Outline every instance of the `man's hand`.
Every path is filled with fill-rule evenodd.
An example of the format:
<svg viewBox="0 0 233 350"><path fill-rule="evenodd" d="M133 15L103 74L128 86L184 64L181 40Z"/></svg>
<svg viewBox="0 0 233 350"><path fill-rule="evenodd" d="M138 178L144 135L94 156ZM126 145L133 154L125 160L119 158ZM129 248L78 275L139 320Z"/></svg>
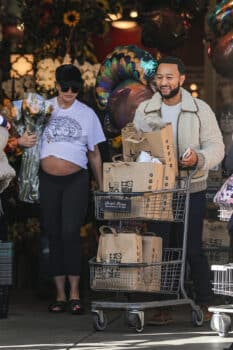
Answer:
<svg viewBox="0 0 233 350"><path fill-rule="evenodd" d="M37 140L37 135L35 134L31 134L27 132L29 131L25 131L23 135L22 136L18 138L18 145L22 146L23 147L32 147L36 144Z"/></svg>
<svg viewBox="0 0 233 350"><path fill-rule="evenodd" d="M192 167L196 165L198 161L198 157L196 152L194 150L189 148L190 149L187 149L181 158L179 162L182 167Z"/></svg>

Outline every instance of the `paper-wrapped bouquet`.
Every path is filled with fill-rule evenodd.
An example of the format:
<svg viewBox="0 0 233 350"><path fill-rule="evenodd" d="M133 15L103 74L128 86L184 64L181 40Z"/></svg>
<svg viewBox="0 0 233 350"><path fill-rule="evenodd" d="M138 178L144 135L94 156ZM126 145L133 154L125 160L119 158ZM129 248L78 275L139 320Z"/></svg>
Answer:
<svg viewBox="0 0 233 350"><path fill-rule="evenodd" d="M52 111L52 107L49 101L44 99L43 97L35 93L26 93L23 100L13 101L12 114L12 123L20 137L26 130L29 133L35 133L37 136L37 143L32 147L23 149L21 165L18 178L19 190L19 200L27 202L34 203L39 201L39 181L38 177L39 163L39 155L41 140L41 136L45 126L51 115Z"/></svg>

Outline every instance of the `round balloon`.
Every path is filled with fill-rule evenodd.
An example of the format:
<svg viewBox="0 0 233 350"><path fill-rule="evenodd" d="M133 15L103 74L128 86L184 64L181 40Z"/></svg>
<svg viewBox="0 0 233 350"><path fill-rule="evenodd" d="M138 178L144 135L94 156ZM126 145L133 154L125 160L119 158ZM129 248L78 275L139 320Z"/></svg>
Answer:
<svg viewBox="0 0 233 350"><path fill-rule="evenodd" d="M220 36L224 35L231 30L232 30L233 16L233 1L231 0L223 0L223 1L216 5L213 12L208 16L208 24L211 30L216 36Z"/></svg>
<svg viewBox="0 0 233 350"><path fill-rule="evenodd" d="M233 79L233 31L231 31L224 36L219 38L214 41L211 42L208 54L214 67L216 71L216 72L225 77Z"/></svg>
<svg viewBox="0 0 233 350"><path fill-rule="evenodd" d="M117 86L111 94L108 103L106 111L109 117L110 121L114 128L119 130L123 128L128 122L132 122L135 114L136 109L141 102L152 97L153 91L149 87L142 84L141 83L131 79L128 79L123 82Z"/></svg>
<svg viewBox="0 0 233 350"><path fill-rule="evenodd" d="M153 56L148 52L137 47L138 46L130 45L128 46L122 46L116 47L114 51L109 54L101 65L99 73L96 80L96 97L98 106L102 109L106 108L111 94L116 87L123 82L130 79L138 82L144 85L147 85L147 83L154 74L157 66L157 62Z"/></svg>

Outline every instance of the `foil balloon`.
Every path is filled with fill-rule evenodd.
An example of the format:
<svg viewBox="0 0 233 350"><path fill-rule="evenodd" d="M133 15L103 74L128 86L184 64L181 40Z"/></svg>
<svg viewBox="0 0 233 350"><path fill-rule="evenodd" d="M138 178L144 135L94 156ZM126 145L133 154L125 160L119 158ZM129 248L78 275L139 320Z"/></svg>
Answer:
<svg viewBox="0 0 233 350"><path fill-rule="evenodd" d="M169 8L164 8L151 12L145 13L141 15L142 41L142 45L152 48L156 48L165 53L169 53L169 51L178 47L182 45L187 37L191 24L191 18L187 12L179 13Z"/></svg>
<svg viewBox="0 0 233 350"><path fill-rule="evenodd" d="M102 109L106 109L109 99L114 89L120 84L126 80L130 79L138 82L143 85L147 85L147 83L154 74L157 66L157 62L150 53L137 47L138 46L130 45L128 46L120 46L116 47L114 51L109 54L101 65L99 73L96 80L96 97L98 106Z"/></svg>
<svg viewBox="0 0 233 350"><path fill-rule="evenodd" d="M96 97L98 106L105 112L104 123L105 130L115 135L120 133L120 131L128 122L133 120L135 111L140 102L151 97L153 92L150 88L148 83L155 73L157 66L157 61L148 52L133 45L116 47L114 51L109 54L101 65L96 84Z"/></svg>
<svg viewBox="0 0 233 350"><path fill-rule="evenodd" d="M225 0L216 5L213 12L208 16L208 24L211 30L216 36L220 36L224 35L229 32L232 28L233 24L233 1L231 0Z"/></svg>
<svg viewBox="0 0 233 350"><path fill-rule="evenodd" d="M210 58L214 68L215 68L216 72L225 77L233 79L233 30L222 37L219 38L211 42L208 54Z"/></svg>
<svg viewBox="0 0 233 350"><path fill-rule="evenodd" d="M131 79L126 80L118 85L111 94L108 103L106 111L109 117L110 121L114 128L119 130L123 128L128 122L132 122L135 114L136 109L141 102L152 97L153 91L149 87L142 84L141 83Z"/></svg>

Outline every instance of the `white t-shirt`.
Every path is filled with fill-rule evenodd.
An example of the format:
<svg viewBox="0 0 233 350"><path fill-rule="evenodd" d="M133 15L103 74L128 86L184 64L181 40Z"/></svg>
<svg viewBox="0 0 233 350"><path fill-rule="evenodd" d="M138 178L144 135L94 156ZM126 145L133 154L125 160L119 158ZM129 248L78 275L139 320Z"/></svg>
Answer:
<svg viewBox="0 0 233 350"><path fill-rule="evenodd" d="M6 127L7 125L7 121L1 114L0 116L0 126Z"/></svg>
<svg viewBox="0 0 233 350"><path fill-rule="evenodd" d="M87 156L87 150L94 151L94 146L101 142L105 141L105 137L99 120L96 114L91 108L77 100L67 109L60 108L57 102L57 97L50 100L50 101L54 108L50 119L43 132L41 144L40 159L50 156L54 156L71 162L81 167L86 169L88 161Z"/></svg>
<svg viewBox="0 0 233 350"><path fill-rule="evenodd" d="M162 119L164 123L172 123L173 130L174 144L176 148L177 140L177 125L178 117L180 113L181 109L181 103L179 103L175 105L167 105L164 103L162 103L161 107L161 111Z"/></svg>

